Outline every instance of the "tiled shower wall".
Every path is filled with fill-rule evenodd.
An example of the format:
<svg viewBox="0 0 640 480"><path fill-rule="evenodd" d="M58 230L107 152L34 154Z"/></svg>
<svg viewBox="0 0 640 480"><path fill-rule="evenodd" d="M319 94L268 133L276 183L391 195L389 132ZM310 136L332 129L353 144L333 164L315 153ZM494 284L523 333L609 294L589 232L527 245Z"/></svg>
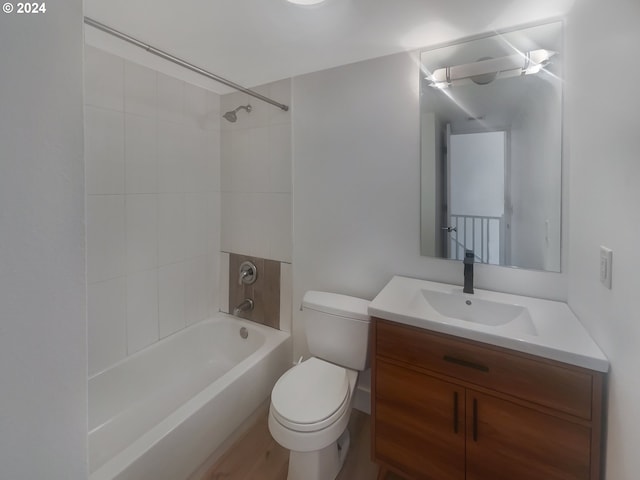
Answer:
<svg viewBox="0 0 640 480"><path fill-rule="evenodd" d="M222 183L221 250L221 275L224 283L228 277L229 253L258 257L281 262L280 293L280 329L291 332L292 250L292 168L291 113L250 97L243 93L237 92L221 96L221 112L227 112L247 103L252 106L252 112L238 111L236 123L221 120L221 173ZM291 79L286 79L254 88L258 92L281 103L291 106ZM226 305L229 295L228 282L221 285L221 309L226 312L233 310L234 305ZM231 278L236 279L236 272L232 272Z"/></svg>
<svg viewBox="0 0 640 480"><path fill-rule="evenodd" d="M292 200L291 115L274 106L250 97L244 93L238 92L222 96L220 109L224 112L234 109L241 105L251 104L252 112L239 111L235 124L221 119L222 143L221 175L222 179L222 251L248 255L290 263L292 255ZM291 103L291 81L287 79L255 88L257 92L287 105Z"/></svg>
<svg viewBox="0 0 640 480"><path fill-rule="evenodd" d="M88 46L85 50L85 150L87 206L87 253L89 340L89 374L96 373L135 352L217 311L219 302L220 198L220 99L218 95Z"/></svg>

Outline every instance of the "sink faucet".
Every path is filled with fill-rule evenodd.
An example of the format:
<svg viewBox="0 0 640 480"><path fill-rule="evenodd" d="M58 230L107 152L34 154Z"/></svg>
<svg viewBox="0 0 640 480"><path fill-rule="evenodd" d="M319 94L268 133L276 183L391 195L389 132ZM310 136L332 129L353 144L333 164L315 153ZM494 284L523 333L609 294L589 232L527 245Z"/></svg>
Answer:
<svg viewBox="0 0 640 480"><path fill-rule="evenodd" d="M464 283L463 292L465 293L474 294L473 283L473 274L474 256L474 252L471 250L465 250L465 256L463 261L464 265Z"/></svg>
<svg viewBox="0 0 640 480"><path fill-rule="evenodd" d="M234 316L238 316L241 312L253 310L254 306L254 301L251 299L247 298L244 300L238 305L234 308L233 313Z"/></svg>

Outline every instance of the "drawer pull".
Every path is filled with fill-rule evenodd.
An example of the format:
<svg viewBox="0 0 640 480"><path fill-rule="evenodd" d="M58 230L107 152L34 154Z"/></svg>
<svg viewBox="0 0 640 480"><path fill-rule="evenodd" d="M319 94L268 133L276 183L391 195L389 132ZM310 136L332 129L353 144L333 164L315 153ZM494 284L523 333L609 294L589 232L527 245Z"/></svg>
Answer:
<svg viewBox="0 0 640 480"><path fill-rule="evenodd" d="M483 365L464 360L449 356L450 355L444 355L442 360L458 365L466 367L475 369L480 371L487 372L489 371L489 368Z"/></svg>
<svg viewBox="0 0 640 480"><path fill-rule="evenodd" d="M454 426L454 433L457 434L458 432L458 414L459 416L458 409L458 392L453 392L454 410L453 420Z"/></svg>

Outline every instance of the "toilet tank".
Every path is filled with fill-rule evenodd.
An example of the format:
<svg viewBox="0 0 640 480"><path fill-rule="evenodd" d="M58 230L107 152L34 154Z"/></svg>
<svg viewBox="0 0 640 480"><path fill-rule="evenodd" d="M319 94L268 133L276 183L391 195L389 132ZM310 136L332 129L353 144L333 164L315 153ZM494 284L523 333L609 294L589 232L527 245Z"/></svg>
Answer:
<svg viewBox="0 0 640 480"><path fill-rule="evenodd" d="M353 370L365 370L368 366L369 354L368 356L370 318L368 314L368 306L371 301L339 294L314 291L309 291L304 295L302 306L306 336L310 352L314 356Z"/></svg>

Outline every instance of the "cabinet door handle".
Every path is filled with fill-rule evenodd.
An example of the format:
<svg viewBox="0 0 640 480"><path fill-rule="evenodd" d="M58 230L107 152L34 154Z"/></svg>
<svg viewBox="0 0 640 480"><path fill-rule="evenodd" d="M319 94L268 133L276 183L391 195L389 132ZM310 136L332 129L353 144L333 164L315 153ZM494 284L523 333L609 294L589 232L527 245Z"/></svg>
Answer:
<svg viewBox="0 0 640 480"><path fill-rule="evenodd" d="M478 404L477 399L473 398L473 410L472 429L473 441L477 443L478 437Z"/></svg>
<svg viewBox="0 0 640 480"><path fill-rule="evenodd" d="M454 357L448 355L444 355L442 360L458 365L466 367L475 369L481 371L486 372L490 371L488 367L484 365L472 362Z"/></svg>
<svg viewBox="0 0 640 480"><path fill-rule="evenodd" d="M458 392L454 392L453 395L454 408L453 417L453 421L454 433L457 434L458 432L458 422L459 418L458 401Z"/></svg>

